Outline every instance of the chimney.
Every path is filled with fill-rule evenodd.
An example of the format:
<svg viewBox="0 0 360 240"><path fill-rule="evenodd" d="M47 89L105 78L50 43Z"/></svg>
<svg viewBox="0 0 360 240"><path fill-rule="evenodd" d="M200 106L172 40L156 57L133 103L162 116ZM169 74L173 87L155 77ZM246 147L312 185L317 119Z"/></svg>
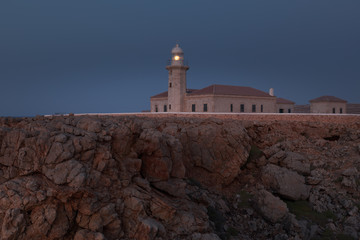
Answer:
<svg viewBox="0 0 360 240"><path fill-rule="evenodd" d="M269 94L270 96L274 96L274 89L272 88L269 89Z"/></svg>

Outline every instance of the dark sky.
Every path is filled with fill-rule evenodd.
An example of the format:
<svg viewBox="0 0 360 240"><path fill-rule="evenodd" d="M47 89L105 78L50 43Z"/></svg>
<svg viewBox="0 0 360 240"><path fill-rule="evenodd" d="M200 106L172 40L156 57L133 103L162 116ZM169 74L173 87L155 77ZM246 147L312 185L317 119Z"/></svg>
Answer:
<svg viewBox="0 0 360 240"><path fill-rule="evenodd" d="M135 112L150 108L150 97L167 89L167 72L165 68L172 47L179 41L190 66L187 77L188 88L202 88L212 84L221 84L249 86L266 91L272 86L275 90L275 95L292 100L299 104L306 104L311 99L324 95L333 95L351 102L360 103L360 0L260 0L234 1L186 0L179 1L159 0L154 1L144 0L71 0L52 1L46 0L2 0L0 6L0 116L29 116L37 114L103 112Z"/></svg>

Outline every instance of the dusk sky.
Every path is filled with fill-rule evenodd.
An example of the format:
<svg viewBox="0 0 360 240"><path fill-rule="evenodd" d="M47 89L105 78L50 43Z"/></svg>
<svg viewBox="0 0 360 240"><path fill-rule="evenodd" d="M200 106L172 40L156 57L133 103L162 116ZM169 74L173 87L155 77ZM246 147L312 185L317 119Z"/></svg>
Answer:
<svg viewBox="0 0 360 240"><path fill-rule="evenodd" d="M195 89L202 88L212 84L221 84L253 87L267 92L270 87L274 88L275 95L294 101L298 104L307 104L309 100L324 95L332 95L346 100L350 103L360 103L360 0L236 0L232 1L188 0L179 1L159 0L154 1L122 0L63 0L59 1L39 0L5 0L0 3L0 116L29 116L59 113L76 113L139 112L150 108L150 96L167 90L167 72L165 68L173 46L179 41L190 67L187 73L187 87Z"/></svg>

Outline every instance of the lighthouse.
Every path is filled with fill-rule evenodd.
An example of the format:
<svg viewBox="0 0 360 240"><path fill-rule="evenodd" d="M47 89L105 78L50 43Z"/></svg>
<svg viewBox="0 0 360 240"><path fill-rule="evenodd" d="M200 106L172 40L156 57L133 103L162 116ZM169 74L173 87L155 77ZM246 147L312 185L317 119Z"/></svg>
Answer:
<svg viewBox="0 0 360 240"><path fill-rule="evenodd" d="M171 54L170 65L166 66L166 68L168 71L168 112L185 112L185 106L186 84L186 71L190 68L184 64L184 51L180 48L179 44L175 44L177 45L172 49Z"/></svg>

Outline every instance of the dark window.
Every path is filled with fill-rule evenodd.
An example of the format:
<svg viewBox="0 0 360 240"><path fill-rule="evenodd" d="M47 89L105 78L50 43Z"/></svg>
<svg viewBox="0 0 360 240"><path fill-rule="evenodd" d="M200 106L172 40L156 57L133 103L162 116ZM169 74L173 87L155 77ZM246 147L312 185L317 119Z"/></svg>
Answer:
<svg viewBox="0 0 360 240"><path fill-rule="evenodd" d="M233 104L230 104L230 112L233 112Z"/></svg>
<svg viewBox="0 0 360 240"><path fill-rule="evenodd" d="M254 103L252 106L252 112L256 112L256 105Z"/></svg>
<svg viewBox="0 0 360 240"><path fill-rule="evenodd" d="M195 104L192 104L192 112L195 112L196 108L195 110Z"/></svg>
<svg viewBox="0 0 360 240"><path fill-rule="evenodd" d="M340 109L340 114L344 113L343 112L343 109L341 107Z"/></svg>
<svg viewBox="0 0 360 240"><path fill-rule="evenodd" d="M291 109L288 109L288 113L291 113Z"/></svg>
<svg viewBox="0 0 360 240"><path fill-rule="evenodd" d="M158 112L158 105L155 105L155 112Z"/></svg>
<svg viewBox="0 0 360 240"><path fill-rule="evenodd" d="M261 105L261 112L263 112L263 105Z"/></svg>
<svg viewBox="0 0 360 240"><path fill-rule="evenodd" d="M169 85L170 89L172 87L172 83L170 81Z"/></svg>
<svg viewBox="0 0 360 240"><path fill-rule="evenodd" d="M244 112L244 104L241 104L240 107L240 112Z"/></svg>
<svg viewBox="0 0 360 240"><path fill-rule="evenodd" d="M164 112L167 112L167 105L164 105Z"/></svg>
<svg viewBox="0 0 360 240"><path fill-rule="evenodd" d="M206 112L208 111L207 104L204 104L203 107L203 111Z"/></svg>
<svg viewBox="0 0 360 240"><path fill-rule="evenodd" d="M284 109L279 109L279 113L284 113Z"/></svg>
<svg viewBox="0 0 360 240"><path fill-rule="evenodd" d="M171 104L169 104L169 110L171 110Z"/></svg>
<svg viewBox="0 0 360 240"><path fill-rule="evenodd" d="M334 107L333 109L333 113L336 113L336 109Z"/></svg>

